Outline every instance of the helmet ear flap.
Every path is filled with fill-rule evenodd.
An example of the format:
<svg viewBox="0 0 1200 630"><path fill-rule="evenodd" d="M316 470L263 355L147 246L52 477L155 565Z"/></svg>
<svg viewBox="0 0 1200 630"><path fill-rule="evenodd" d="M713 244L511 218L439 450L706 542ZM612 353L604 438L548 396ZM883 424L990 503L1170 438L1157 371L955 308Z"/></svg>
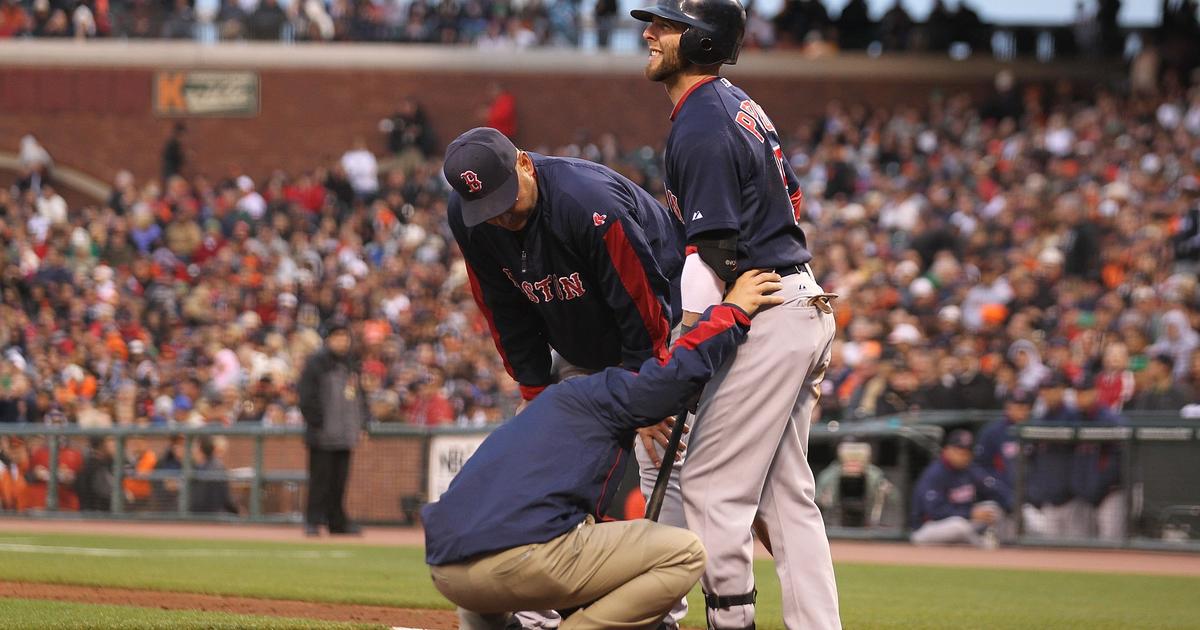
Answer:
<svg viewBox="0 0 1200 630"><path fill-rule="evenodd" d="M700 49L706 52L711 51L713 47L713 43L712 38L708 37L704 37L700 39L699 44Z"/></svg>

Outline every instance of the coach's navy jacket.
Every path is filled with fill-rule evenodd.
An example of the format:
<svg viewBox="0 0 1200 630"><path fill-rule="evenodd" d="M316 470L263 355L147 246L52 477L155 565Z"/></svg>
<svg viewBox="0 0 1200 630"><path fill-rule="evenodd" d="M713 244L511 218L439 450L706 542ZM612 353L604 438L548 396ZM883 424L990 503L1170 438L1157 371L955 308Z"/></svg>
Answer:
<svg viewBox="0 0 1200 630"><path fill-rule="evenodd" d="M1080 442L1075 447L1072 463L1070 481L1070 491L1073 496L1086 501L1093 505L1099 505L1109 493L1119 488L1121 479L1121 445L1117 442ZM1079 410L1078 414L1080 426L1091 427L1115 427L1124 424L1119 416L1105 408L1098 407L1087 410Z"/></svg>
<svg viewBox="0 0 1200 630"><path fill-rule="evenodd" d="M1075 476L1079 474L1076 463L1075 446L1071 443L1040 442L1026 444L1024 453L1026 457L1024 501L1039 507L1046 504L1061 505L1077 495L1073 485L1081 483ZM1021 446L1015 434L1015 424L1006 418L989 423L980 433L975 452L975 462L1002 481L1010 488L1015 487L1015 459L1021 452ZM1079 421L1077 413L1063 406L1032 422L1037 425L1064 426L1076 426ZM1095 465L1108 464L1106 460Z"/></svg>
<svg viewBox="0 0 1200 630"><path fill-rule="evenodd" d="M536 172L539 200L527 226L518 233L484 223L468 229L462 220L461 199L452 192L448 209L448 222L466 260L475 300L487 319L508 373L520 384L523 397L529 401L551 382L551 346L573 365L595 371L618 365L634 370L650 357L662 358L666 354L670 332L681 316L679 280L684 252L683 222L632 182L604 166L582 160L548 157L530 153Z"/></svg>
<svg viewBox="0 0 1200 630"><path fill-rule="evenodd" d="M421 510L426 539L426 560L429 565L451 564L522 545L546 542L570 530L591 514L599 519L607 510L620 479L637 428L648 426L682 410L745 338L751 321L742 310L726 304L711 307L698 327L678 340L666 360L647 359L638 373L614 367L590 376L571 379L550 387L510 421L493 432L473 454L439 500Z"/></svg>
<svg viewBox="0 0 1200 630"><path fill-rule="evenodd" d="M972 463L966 469L956 470L940 459L931 463L922 474L914 488L912 500L911 526L916 529L926 522L940 520L955 516L969 518L972 506L980 501L994 501L1007 511L1012 511L1012 495L1010 487L1002 480L990 474L977 464Z"/></svg>

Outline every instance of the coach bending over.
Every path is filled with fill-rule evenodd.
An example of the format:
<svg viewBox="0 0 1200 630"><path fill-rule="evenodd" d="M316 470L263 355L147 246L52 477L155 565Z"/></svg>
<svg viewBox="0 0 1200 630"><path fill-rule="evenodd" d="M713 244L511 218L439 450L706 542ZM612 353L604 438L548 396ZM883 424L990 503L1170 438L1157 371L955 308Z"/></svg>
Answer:
<svg viewBox="0 0 1200 630"><path fill-rule="evenodd" d="M745 339L753 313L761 306L781 303L781 298L767 294L780 290L779 275L752 270L741 276L722 304L711 307L696 328L678 340L667 360L648 359L636 373L618 367L551 386L519 414L489 436L467 462L438 502L425 507L422 514L426 535L426 557L436 589L458 606L462 629L504 629L511 611L584 607L561 623L562 630L651 627L698 581L707 560L697 536L685 530L645 520L597 523L610 504L638 428L652 425L684 408Z"/></svg>

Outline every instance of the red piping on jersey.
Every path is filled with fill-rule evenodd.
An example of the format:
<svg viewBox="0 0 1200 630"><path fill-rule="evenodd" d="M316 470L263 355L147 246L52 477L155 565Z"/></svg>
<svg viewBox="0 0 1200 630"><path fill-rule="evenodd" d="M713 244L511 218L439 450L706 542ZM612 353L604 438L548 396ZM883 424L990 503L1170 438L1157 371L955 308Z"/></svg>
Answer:
<svg viewBox="0 0 1200 630"><path fill-rule="evenodd" d="M547 385L539 386L535 386L519 385L519 389L523 400L527 401L531 401L543 392L548 387Z"/></svg>
<svg viewBox="0 0 1200 630"><path fill-rule="evenodd" d="M602 487L602 490L599 496L594 513L597 518L601 518L600 509L607 492L608 485L612 478L615 471L621 462L623 452L619 447L617 450L617 456L607 475Z"/></svg>
<svg viewBox="0 0 1200 630"><path fill-rule="evenodd" d="M670 120L674 121L682 106L688 97L696 90L702 86L719 78L715 76L711 76L703 79L692 86L683 94L675 105L670 116Z"/></svg>
<svg viewBox="0 0 1200 630"><path fill-rule="evenodd" d="M677 340L672 350L672 355L681 348L688 350L693 350L702 343L730 329L736 324L749 325L751 320L740 308L724 304L713 307L708 319L704 320L695 328ZM666 365L670 359L670 355L665 359L660 360L660 365Z"/></svg>
<svg viewBox="0 0 1200 630"><path fill-rule="evenodd" d="M493 313L487 305L485 301L475 273L469 263L465 263L473 296L477 305L487 320L494 343L502 359L503 364L510 377L517 380L512 366L509 361L501 341L499 333L494 320ZM522 394L524 398L524 392L522 388Z"/></svg>
<svg viewBox="0 0 1200 630"><path fill-rule="evenodd" d="M620 221L614 221L603 237L612 262L625 289L637 307L651 341L654 357L661 359L668 355L668 347L669 325L662 306L651 288L644 267L626 236L623 225Z"/></svg>
<svg viewBox="0 0 1200 630"><path fill-rule="evenodd" d="M685 257L694 254L698 254L699 250L698 251L698 246L689 244L685 246Z"/></svg>

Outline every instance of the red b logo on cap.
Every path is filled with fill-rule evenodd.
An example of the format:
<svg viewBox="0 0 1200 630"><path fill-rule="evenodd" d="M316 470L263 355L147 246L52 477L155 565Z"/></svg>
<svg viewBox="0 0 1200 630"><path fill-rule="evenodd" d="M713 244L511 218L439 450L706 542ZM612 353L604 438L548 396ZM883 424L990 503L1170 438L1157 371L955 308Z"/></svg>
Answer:
<svg viewBox="0 0 1200 630"><path fill-rule="evenodd" d="M466 184L472 193L477 193L482 190L483 184L478 177L473 171L465 171L459 176Z"/></svg>

